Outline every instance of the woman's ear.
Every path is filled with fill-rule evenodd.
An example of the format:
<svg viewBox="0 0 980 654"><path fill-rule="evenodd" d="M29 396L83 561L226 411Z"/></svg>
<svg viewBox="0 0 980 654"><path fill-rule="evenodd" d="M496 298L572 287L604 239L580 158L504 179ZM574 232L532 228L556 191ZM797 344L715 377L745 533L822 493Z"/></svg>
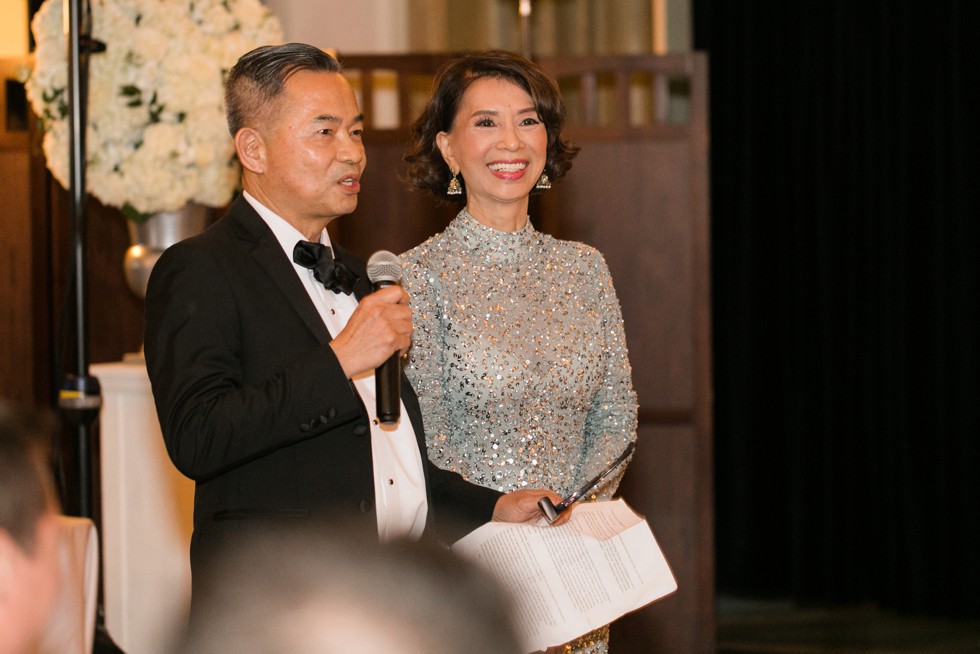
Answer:
<svg viewBox="0 0 980 654"><path fill-rule="evenodd" d="M448 132L441 131L436 136L436 144L450 169L453 173L457 173L459 169L452 154L452 147Z"/></svg>
<svg viewBox="0 0 980 654"><path fill-rule="evenodd" d="M260 133L252 128L245 127L239 130L234 137L234 143L236 152L243 168L259 175L265 171L265 154L264 141Z"/></svg>

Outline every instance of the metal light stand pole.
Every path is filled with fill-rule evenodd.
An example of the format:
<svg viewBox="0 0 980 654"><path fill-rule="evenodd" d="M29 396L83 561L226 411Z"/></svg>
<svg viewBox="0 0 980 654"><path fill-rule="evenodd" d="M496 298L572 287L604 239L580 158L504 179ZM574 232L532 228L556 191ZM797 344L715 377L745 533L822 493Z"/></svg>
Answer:
<svg viewBox="0 0 980 654"><path fill-rule="evenodd" d="M64 416L77 427L78 514L82 517L92 518L92 495L90 434L92 424L98 416L102 401L98 379L89 375L87 326L86 257L85 235L86 231L85 200L85 150L88 54L105 49L90 38L90 13L80 0L65 0L67 15L69 134L69 171L70 211L73 255L72 260L74 288L74 316L76 340L75 374L66 376L59 390L58 407Z"/></svg>

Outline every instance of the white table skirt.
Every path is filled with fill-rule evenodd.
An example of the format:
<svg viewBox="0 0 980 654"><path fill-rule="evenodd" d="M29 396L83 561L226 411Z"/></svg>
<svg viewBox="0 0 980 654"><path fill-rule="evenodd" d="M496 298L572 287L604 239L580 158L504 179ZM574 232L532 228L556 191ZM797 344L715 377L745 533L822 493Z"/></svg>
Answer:
<svg viewBox="0 0 980 654"><path fill-rule="evenodd" d="M143 361L91 365L91 373L100 380L104 403L100 414L102 515L105 625L110 635L123 650L132 654L154 654L166 651L175 633L186 620L190 594L189 544L192 527L194 484L174 468L166 452L152 399L149 381Z"/></svg>

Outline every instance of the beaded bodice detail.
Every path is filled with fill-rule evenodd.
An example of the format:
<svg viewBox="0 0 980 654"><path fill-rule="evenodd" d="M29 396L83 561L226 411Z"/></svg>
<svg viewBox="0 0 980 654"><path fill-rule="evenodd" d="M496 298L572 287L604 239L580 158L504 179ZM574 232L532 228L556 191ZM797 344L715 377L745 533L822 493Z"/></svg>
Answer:
<svg viewBox="0 0 980 654"><path fill-rule="evenodd" d="M596 474L636 437L636 405L619 305L605 261L595 249L584 244L560 240L537 231L530 222L516 232L505 232L486 227L463 209L446 230L403 255L406 285L414 312L413 344L406 370L422 404L429 458L440 467L458 472L472 482L504 491L544 486L565 495ZM614 474L599 495L610 496L620 478Z"/></svg>

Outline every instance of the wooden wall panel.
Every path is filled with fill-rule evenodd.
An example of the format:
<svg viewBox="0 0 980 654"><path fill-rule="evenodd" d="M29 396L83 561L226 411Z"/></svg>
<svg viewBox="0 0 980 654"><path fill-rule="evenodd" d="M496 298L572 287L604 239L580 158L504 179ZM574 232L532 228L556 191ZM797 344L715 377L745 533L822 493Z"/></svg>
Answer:
<svg viewBox="0 0 980 654"><path fill-rule="evenodd" d="M131 292L126 284L123 269L124 255L130 244L126 220L119 210L104 206L94 200L87 202L87 220L89 224L87 232L89 309L90 350L89 355L91 363L118 361L127 353L139 352L142 345L143 313L143 300Z"/></svg>
<svg viewBox="0 0 980 654"><path fill-rule="evenodd" d="M0 397L27 403L33 402L33 307L32 250L31 243L32 235L29 206L30 162L26 148L0 150L0 179L4 180L3 189L5 209L0 220Z"/></svg>
<svg viewBox="0 0 980 654"><path fill-rule="evenodd" d="M85 206L86 303L87 321L87 358L90 364L121 360L125 354L139 351L142 343L143 300L131 293L126 284L123 272L123 260L129 241L126 220L119 211L89 198ZM74 283L72 275L73 258L69 195L50 175L45 175L45 207L47 215L35 216L35 225L47 231L49 240L42 264L48 268L48 288L36 290L49 295L52 304L50 361L56 368L49 382L57 389L63 374L76 372L77 349L74 324Z"/></svg>
<svg viewBox="0 0 980 654"><path fill-rule="evenodd" d="M33 402L34 374L33 348L34 344L34 322L32 250L33 234L30 211L30 196L31 168L28 132L22 90L16 80L16 67L25 60L18 58L0 59L0 176L4 207L0 217L0 397L28 403Z"/></svg>

